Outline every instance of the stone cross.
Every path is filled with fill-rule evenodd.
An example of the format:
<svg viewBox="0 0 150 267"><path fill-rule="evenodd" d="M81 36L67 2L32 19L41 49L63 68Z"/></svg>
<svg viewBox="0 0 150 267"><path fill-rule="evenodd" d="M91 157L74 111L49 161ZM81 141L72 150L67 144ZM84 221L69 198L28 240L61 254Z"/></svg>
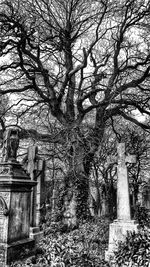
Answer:
<svg viewBox="0 0 150 267"><path fill-rule="evenodd" d="M117 173L118 177L117 184L117 220L127 221L131 220L130 204L129 195L129 184L128 180L127 167L126 163L136 163L136 156L134 155L127 155L126 157L125 150L125 143L118 143L117 149L118 157Z"/></svg>
<svg viewBox="0 0 150 267"><path fill-rule="evenodd" d="M113 163L117 163L117 208L117 220L121 220L126 221L131 220L131 213L130 208L129 185L127 169L127 163L136 163L136 156L134 155L126 155L125 150L125 143L118 143L117 148L117 157L110 157L108 160L108 164Z"/></svg>
<svg viewBox="0 0 150 267"><path fill-rule="evenodd" d="M115 221L109 225L109 240L108 249L105 253L105 260L110 262L112 258L113 259L114 255L114 251L116 251L118 247L118 243L121 241L123 242L127 236L127 232L129 231L133 232L133 231L137 232L138 230L138 226L131 218L129 195L129 184L128 180L127 167L126 163L136 163L136 159L135 155L126 155L125 152L125 144L123 143L119 143L117 147L117 177L118 175L117 183L117 220L113 220Z"/></svg>

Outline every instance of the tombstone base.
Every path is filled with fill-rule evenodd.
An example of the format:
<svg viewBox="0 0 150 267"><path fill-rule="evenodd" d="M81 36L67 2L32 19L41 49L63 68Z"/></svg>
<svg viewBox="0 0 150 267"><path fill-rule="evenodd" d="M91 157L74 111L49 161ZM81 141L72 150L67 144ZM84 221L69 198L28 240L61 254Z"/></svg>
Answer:
<svg viewBox="0 0 150 267"><path fill-rule="evenodd" d="M41 232L39 227L30 227L30 238L34 239L35 241L35 246L43 237L43 232L42 230Z"/></svg>
<svg viewBox="0 0 150 267"><path fill-rule="evenodd" d="M17 241L10 244L4 243L0 243L0 266L3 267L9 267L11 263L12 262L16 260L22 255L26 252L27 253L29 249L29 253L33 249L35 241L32 239L28 238L26 239Z"/></svg>
<svg viewBox="0 0 150 267"><path fill-rule="evenodd" d="M105 259L106 261L110 261L110 259L113 259L114 254L115 250L116 252L118 247L118 242L121 241L125 241L127 234L128 231L133 232L137 232L138 230L138 225L134 220L124 221L115 220L114 222L110 224L109 229L109 242L108 249L109 250L105 251Z"/></svg>

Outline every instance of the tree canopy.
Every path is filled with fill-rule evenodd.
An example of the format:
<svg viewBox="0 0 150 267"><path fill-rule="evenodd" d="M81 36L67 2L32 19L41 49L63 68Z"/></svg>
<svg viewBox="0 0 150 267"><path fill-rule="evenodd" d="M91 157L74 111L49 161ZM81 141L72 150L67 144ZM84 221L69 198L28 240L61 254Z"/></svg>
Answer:
<svg viewBox="0 0 150 267"><path fill-rule="evenodd" d="M66 1L49 1L45 0L37 1L36 0L20 1L1 1L0 24L1 30L0 34L1 38L0 47L1 52L0 77L0 90L1 94L8 93L25 93L22 97L22 101L30 101L28 106L47 106L47 113L51 112L54 117L65 127L73 128L81 124L86 114L95 109L95 124L93 128L101 132L103 125L110 117L120 115L135 122L134 118L130 114L131 109L137 109L141 112L149 115L149 67L150 57L149 50L148 29L145 25L149 19L149 1L135 1L131 0L119 1L80 1L74 0Z"/></svg>

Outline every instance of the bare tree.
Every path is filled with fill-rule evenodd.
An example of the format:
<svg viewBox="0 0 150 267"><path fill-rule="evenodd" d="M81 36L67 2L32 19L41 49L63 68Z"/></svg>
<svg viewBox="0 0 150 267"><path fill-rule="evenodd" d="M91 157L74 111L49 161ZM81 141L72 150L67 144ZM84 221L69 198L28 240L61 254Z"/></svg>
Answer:
<svg viewBox="0 0 150 267"><path fill-rule="evenodd" d="M72 189L72 198L76 198L77 204L75 210L79 212L77 216L86 215L88 192L88 178L93 158L103 139L104 132L107 124L111 118L122 117L148 130L150 125L142 124L132 114L132 110L135 109L149 116L149 96L150 64L149 41L144 35L146 30L142 24L149 20L150 2L130 0L119 1L103 0L98 1L74 0L39 0L22 0L4 1L0 5L0 35L1 39L0 44L1 57L0 70L0 93L20 94L19 103L24 103L24 113L35 107L39 110L44 109L48 119L50 112L61 127L61 135L59 135L59 142L66 145L67 157L69 168L66 180L66 188ZM49 138L49 134L36 133L40 137Z"/></svg>

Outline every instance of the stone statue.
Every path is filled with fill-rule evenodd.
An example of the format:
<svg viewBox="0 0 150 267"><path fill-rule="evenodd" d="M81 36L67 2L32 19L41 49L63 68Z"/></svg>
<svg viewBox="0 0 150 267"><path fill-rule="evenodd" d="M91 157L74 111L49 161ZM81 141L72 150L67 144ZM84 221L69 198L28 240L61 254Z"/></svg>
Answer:
<svg viewBox="0 0 150 267"><path fill-rule="evenodd" d="M3 141L2 156L2 162L15 161L16 161L17 151L17 150L19 146L19 133L17 129L14 129L11 128L7 129L4 133Z"/></svg>

